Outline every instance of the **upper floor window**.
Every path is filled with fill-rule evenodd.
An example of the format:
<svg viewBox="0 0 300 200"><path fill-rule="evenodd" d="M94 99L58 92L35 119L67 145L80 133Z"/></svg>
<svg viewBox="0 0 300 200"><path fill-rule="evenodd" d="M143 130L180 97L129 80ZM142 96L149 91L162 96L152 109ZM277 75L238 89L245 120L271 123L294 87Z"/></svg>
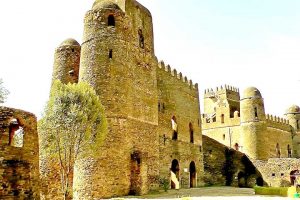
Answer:
<svg viewBox="0 0 300 200"><path fill-rule="evenodd" d="M256 119L258 116L257 107L254 108L255 115Z"/></svg>
<svg viewBox="0 0 300 200"><path fill-rule="evenodd" d="M140 48L144 48L144 38L143 33L141 29L139 29L138 32L139 40L139 44Z"/></svg>
<svg viewBox="0 0 300 200"><path fill-rule="evenodd" d="M108 26L115 26L115 19L113 15L109 15L108 18Z"/></svg>
<svg viewBox="0 0 300 200"><path fill-rule="evenodd" d="M221 123L224 123L224 114L222 114L221 117Z"/></svg>

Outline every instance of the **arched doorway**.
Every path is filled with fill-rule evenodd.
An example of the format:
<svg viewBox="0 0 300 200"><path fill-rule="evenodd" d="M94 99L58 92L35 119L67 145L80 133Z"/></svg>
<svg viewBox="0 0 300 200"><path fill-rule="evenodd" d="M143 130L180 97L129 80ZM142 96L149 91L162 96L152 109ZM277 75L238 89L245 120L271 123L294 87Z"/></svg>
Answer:
<svg viewBox="0 0 300 200"><path fill-rule="evenodd" d="M291 185L295 185L296 184L296 180L300 174L299 171L300 170L294 170L290 172L290 177Z"/></svg>
<svg viewBox="0 0 300 200"><path fill-rule="evenodd" d="M196 168L195 163L193 160L190 164L189 168L190 176L190 188L192 188L196 187Z"/></svg>
<svg viewBox="0 0 300 200"><path fill-rule="evenodd" d="M131 154L131 162L130 167L131 172L130 181L130 189L129 194L132 195L139 195L141 192L141 175L140 177L141 169L141 156L139 152L136 151Z"/></svg>
<svg viewBox="0 0 300 200"><path fill-rule="evenodd" d="M239 172L238 175L238 186L241 187L245 187L246 185L246 181L244 172Z"/></svg>
<svg viewBox="0 0 300 200"><path fill-rule="evenodd" d="M262 177L258 177L256 180L256 185L259 186L263 186L264 182Z"/></svg>
<svg viewBox="0 0 300 200"><path fill-rule="evenodd" d="M174 159L172 162L171 167L171 171L175 176L173 179L171 174L171 189L177 189L176 184L179 184L179 173L180 167L179 169L179 164L178 160Z"/></svg>

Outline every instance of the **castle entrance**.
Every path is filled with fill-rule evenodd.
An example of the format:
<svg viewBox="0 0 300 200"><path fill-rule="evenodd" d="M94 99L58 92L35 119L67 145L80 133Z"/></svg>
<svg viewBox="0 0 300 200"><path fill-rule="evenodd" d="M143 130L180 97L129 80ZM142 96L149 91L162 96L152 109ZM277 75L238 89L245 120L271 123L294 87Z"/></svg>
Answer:
<svg viewBox="0 0 300 200"><path fill-rule="evenodd" d="M178 160L174 159L172 162L171 169L171 189L179 189L179 164Z"/></svg>
<svg viewBox="0 0 300 200"><path fill-rule="evenodd" d="M131 154L131 161L130 165L131 169L130 184L130 188L129 195L140 195L141 193L141 175L140 177L141 171L141 156L139 152L135 152Z"/></svg>
<svg viewBox="0 0 300 200"><path fill-rule="evenodd" d="M190 176L190 188L192 188L196 187L196 167L194 162L193 160L190 164L189 168Z"/></svg>

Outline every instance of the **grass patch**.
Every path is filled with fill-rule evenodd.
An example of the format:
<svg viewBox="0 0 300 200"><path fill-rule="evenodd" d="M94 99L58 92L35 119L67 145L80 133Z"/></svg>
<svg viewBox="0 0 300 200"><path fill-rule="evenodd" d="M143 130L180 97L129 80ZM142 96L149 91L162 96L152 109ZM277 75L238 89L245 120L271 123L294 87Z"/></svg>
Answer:
<svg viewBox="0 0 300 200"><path fill-rule="evenodd" d="M256 186L254 187L255 193L255 194L264 195L273 195L287 197L288 195L288 187L262 187Z"/></svg>

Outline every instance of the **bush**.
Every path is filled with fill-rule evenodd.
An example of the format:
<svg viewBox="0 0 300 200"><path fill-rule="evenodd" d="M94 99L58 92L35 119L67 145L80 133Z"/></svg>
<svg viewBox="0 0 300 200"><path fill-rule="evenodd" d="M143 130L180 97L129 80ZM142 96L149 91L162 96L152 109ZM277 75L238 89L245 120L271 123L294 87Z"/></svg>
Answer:
<svg viewBox="0 0 300 200"><path fill-rule="evenodd" d="M256 186L254 187L255 193L255 194L266 195L274 195L287 197L288 195L288 187L262 187Z"/></svg>
<svg viewBox="0 0 300 200"><path fill-rule="evenodd" d="M166 178L160 178L159 181L161 186L164 190L166 193L168 189L169 189L170 185L169 181L170 183L170 180Z"/></svg>

